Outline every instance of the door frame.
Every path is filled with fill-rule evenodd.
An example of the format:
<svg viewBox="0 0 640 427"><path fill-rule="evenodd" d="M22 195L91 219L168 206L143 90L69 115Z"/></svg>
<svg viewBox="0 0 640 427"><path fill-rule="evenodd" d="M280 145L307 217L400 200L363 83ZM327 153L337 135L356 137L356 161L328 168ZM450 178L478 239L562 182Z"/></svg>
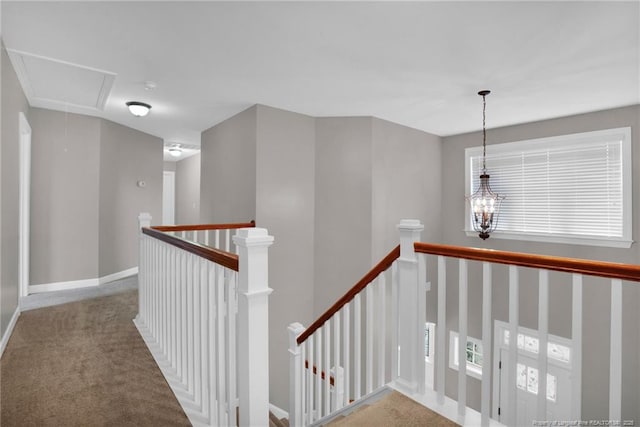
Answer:
<svg viewBox="0 0 640 427"><path fill-rule="evenodd" d="M164 170L163 173L163 186L162 207L163 205L162 214L162 225L175 225L175 210L176 205L175 196L176 192L175 183L175 171L168 171ZM172 202L171 205L171 221L168 221L165 217L165 203L167 202L166 198L170 198ZM170 192L165 184L165 180L168 178L172 183Z"/></svg>
<svg viewBox="0 0 640 427"><path fill-rule="evenodd" d="M20 111L19 116L19 297L26 297L29 293L30 251L30 229L31 161L31 146L32 130L24 113Z"/></svg>
<svg viewBox="0 0 640 427"><path fill-rule="evenodd" d="M493 350L493 381L492 418L499 421L498 408L500 407L501 389L501 372L499 365L501 358L500 350L504 350L509 354L509 348L505 346L502 339L502 332L509 329L509 323L497 320L494 320ZM570 362L565 364L549 358L548 363L557 365L568 370L572 382L578 382L581 387L581 373L577 365L574 363L576 351L575 340L553 335L548 333L548 342L551 342L563 345L569 348L571 352L570 357ZM518 326L518 333L522 333L537 338L539 337L538 331L521 326ZM516 347L518 355L522 354L532 358L522 350ZM569 408L573 408L573 401L574 397L572 394Z"/></svg>

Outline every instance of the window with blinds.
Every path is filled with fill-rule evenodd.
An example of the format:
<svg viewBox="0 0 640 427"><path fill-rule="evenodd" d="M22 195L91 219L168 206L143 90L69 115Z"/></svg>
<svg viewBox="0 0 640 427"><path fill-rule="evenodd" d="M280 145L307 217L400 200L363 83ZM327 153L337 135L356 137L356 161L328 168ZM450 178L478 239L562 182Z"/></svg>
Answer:
<svg viewBox="0 0 640 427"><path fill-rule="evenodd" d="M632 176L630 127L493 145L487 147L486 163L492 189L502 195L506 195L500 210L498 227L491 237L552 242L583 244L618 247L631 247L631 190ZM467 194L471 194L478 186L482 165L482 146L465 149ZM473 235L469 208L467 206L467 232Z"/></svg>

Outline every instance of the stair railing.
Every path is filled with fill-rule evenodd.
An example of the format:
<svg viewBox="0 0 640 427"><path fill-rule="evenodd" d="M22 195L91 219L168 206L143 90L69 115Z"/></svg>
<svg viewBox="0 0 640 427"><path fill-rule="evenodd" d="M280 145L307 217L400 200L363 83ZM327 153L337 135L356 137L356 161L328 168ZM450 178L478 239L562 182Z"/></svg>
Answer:
<svg viewBox="0 0 640 427"><path fill-rule="evenodd" d="M521 346L518 342L521 325L520 288L537 285L538 299L526 302L537 307L537 350L528 350L527 357L536 359L535 419L543 423L548 417L548 398L547 377L550 357L554 357L549 334L551 272L568 273L554 276L553 286L571 287L571 303L561 309L571 317L570 383L565 395L571 395L570 412L564 419L580 420L582 415L583 276L594 276L610 288L610 306L602 308L610 317L609 346L603 345L603 358L608 361L609 421L622 424L623 380L634 381L635 370L626 380L623 374L623 346L622 333L624 281L640 282L640 266L606 262L425 243L418 242L422 225L417 221L403 220L400 225L400 245L391 252L328 310L307 328L298 323L289 325L290 379L290 425L301 426L327 421L345 406L387 383L462 425L522 425L516 398L523 386L517 379ZM482 336L482 366L478 409L467 405L467 344L471 322L477 322ZM435 375L432 388L427 388L425 370L425 329L427 296L434 299L436 310L430 317L437 318L435 336ZM492 306L494 286L493 273L497 265L503 265L508 301L501 312L508 311L508 325L498 337L494 323L497 314ZM457 378L453 385L446 378L448 354L446 337L451 326L458 328ZM506 393L493 379L494 362L493 351L496 339L502 348L508 347L505 375ZM470 309L469 295L480 292L481 311L477 314ZM520 272L524 268L536 272L536 280L521 283ZM340 390L330 372L338 372L339 367L342 377ZM427 276L437 283L437 296L431 294ZM455 304L447 303L448 290L453 290ZM470 282L470 272L476 272L477 279ZM451 270L457 273L457 280L451 280ZM524 384L527 393L532 384ZM498 406L502 398L504 407Z"/></svg>
<svg viewBox="0 0 640 427"><path fill-rule="evenodd" d="M139 313L134 321L157 363L192 424L213 426L268 425L269 416L268 297L271 291L267 283L268 271L267 252L274 239L263 229L255 227L255 223L219 224L150 227L151 218L147 213L139 216L140 228L139 279Z"/></svg>
<svg viewBox="0 0 640 427"><path fill-rule="evenodd" d="M335 412L383 386L392 380L402 381L409 387L418 387L417 377L424 376L424 365L415 361L421 350L420 340L424 331L418 327L419 311L424 319L426 287L418 283L418 260L413 250L413 243L418 240L422 226L418 221L407 220L400 223L401 244L395 248L331 307L306 329L299 323L292 323L288 328L290 340L290 390L289 421L292 426L309 425ZM398 312L399 302L407 309L402 313ZM407 283L403 288L397 285L401 282ZM392 351L399 348L403 351Z"/></svg>

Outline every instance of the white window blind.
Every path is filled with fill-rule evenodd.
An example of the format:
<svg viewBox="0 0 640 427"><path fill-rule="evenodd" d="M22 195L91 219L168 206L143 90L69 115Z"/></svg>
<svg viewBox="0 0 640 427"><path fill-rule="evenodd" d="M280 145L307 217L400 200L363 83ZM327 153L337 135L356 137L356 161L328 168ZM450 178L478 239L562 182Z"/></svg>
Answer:
<svg viewBox="0 0 640 427"><path fill-rule="evenodd" d="M497 229L491 236L531 240L629 247L631 243L631 156L630 127L487 146L487 171L490 175L490 185L494 191L506 197L500 210ZM482 166L482 156L481 147L466 149L467 181L467 194L471 194L478 185ZM467 214L467 230L471 230L471 219Z"/></svg>

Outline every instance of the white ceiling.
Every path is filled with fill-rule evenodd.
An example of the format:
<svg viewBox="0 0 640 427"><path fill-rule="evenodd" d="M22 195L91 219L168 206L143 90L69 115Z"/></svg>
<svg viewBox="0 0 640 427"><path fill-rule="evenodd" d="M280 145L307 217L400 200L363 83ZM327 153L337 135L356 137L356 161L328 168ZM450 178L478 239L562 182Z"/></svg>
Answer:
<svg viewBox="0 0 640 427"><path fill-rule="evenodd" d="M348 2L93 2L12 2L4 0L2 4L2 35L7 48L116 74L114 85L103 110L92 113L174 142L199 144L200 132L257 103L316 116L374 116L440 135L456 134L481 129L481 100L476 94L479 89L492 89L487 101L487 127L495 127L640 103L640 2ZM146 118L135 118L127 112L124 102L132 100L148 102L154 107ZM157 90L145 91L144 81L157 82Z"/></svg>

